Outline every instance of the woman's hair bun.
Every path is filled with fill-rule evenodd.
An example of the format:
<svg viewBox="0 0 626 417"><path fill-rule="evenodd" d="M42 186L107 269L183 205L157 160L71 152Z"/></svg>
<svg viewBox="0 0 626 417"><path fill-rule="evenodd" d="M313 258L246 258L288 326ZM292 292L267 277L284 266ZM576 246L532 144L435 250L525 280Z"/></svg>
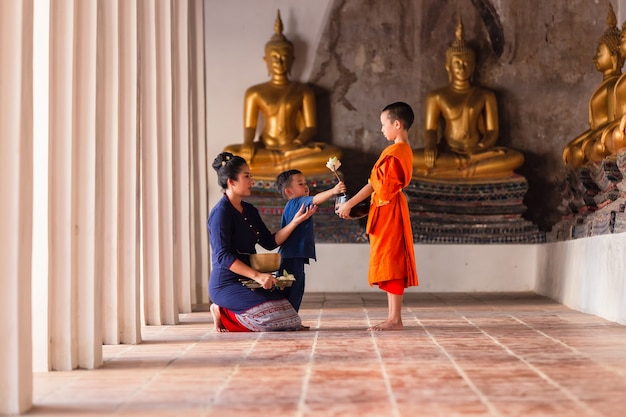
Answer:
<svg viewBox="0 0 626 417"><path fill-rule="evenodd" d="M227 163L232 160L234 156L232 153L228 152L221 152L214 160L212 166L213 167L215 171L219 171L222 167L226 166Z"/></svg>

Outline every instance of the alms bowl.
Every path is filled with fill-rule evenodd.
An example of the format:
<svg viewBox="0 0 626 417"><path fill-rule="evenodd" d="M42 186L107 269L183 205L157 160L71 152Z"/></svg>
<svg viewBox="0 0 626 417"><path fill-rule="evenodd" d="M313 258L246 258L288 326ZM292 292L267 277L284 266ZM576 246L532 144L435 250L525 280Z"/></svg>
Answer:
<svg viewBox="0 0 626 417"><path fill-rule="evenodd" d="M281 257L280 253L263 253L259 254L250 254L250 263L252 268L258 271L263 272L274 272L278 270L280 265Z"/></svg>

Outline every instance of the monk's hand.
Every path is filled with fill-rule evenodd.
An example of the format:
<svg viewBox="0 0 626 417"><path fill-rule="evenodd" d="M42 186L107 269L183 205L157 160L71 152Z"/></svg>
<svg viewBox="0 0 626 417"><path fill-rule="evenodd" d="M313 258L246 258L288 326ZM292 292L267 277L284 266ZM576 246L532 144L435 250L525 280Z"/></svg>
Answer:
<svg viewBox="0 0 626 417"><path fill-rule="evenodd" d="M350 212L352 207L350 207L348 203L340 203L342 204L338 204L335 208L335 211L338 216L339 217L343 219L349 219L350 217Z"/></svg>
<svg viewBox="0 0 626 417"><path fill-rule="evenodd" d="M434 149L425 149L424 152L424 162L427 168L433 168L434 166L437 153L436 149L432 148Z"/></svg>

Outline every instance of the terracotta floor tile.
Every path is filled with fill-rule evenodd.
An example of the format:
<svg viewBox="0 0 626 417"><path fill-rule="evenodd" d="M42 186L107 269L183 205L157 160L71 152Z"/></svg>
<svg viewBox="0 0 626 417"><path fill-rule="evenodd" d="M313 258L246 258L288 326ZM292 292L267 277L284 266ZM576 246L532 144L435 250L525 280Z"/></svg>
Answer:
<svg viewBox="0 0 626 417"><path fill-rule="evenodd" d="M307 332L213 334L211 314L201 305L193 313L181 314L179 326L149 326L142 329L143 344L103 346L104 365L95 371L34 373L34 408L28 415L51 417L147 416L154 417L246 417L257 416L324 417L338 416L413 417L521 416L614 417L625 415L626 403L626 327L571 310L544 297L529 293L406 293L403 312L404 331L368 332L366 327L386 318L386 294L373 290L367 293L306 294L300 313L305 324L312 326Z"/></svg>

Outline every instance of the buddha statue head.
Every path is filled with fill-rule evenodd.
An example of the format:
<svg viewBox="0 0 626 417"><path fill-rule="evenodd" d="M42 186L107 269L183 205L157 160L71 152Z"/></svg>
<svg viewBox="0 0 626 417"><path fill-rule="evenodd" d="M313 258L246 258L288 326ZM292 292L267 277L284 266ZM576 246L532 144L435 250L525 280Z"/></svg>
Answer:
<svg viewBox="0 0 626 417"><path fill-rule="evenodd" d="M280 16L280 12L278 9L274 27L274 33L270 40L266 43L264 60L266 63L268 70L268 74L281 75L290 75L292 65L295 58L294 53L294 45L283 35L283 24Z"/></svg>
<svg viewBox="0 0 626 417"><path fill-rule="evenodd" d="M464 81L472 80L473 74L475 67L475 53L473 49L465 44L464 31L461 17L459 15L458 23L455 32L455 39L446 51L446 62L445 66L451 83L454 79L460 79Z"/></svg>
<svg viewBox="0 0 626 417"><path fill-rule="evenodd" d="M599 38L596 53L593 60L597 70L607 75L614 75L620 73L624 62L624 58L620 52L620 41L621 33L617 25L617 18L610 3L607 19L607 28L602 36Z"/></svg>

